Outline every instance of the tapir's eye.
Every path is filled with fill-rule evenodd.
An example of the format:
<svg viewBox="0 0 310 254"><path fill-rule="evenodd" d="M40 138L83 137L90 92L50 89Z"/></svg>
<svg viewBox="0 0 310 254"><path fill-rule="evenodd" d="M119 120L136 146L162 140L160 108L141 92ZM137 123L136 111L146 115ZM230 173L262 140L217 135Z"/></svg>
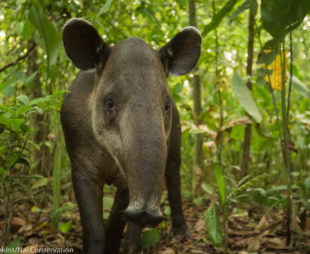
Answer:
<svg viewBox="0 0 310 254"><path fill-rule="evenodd" d="M115 109L116 105L116 100L112 98L108 98L110 99L107 99L105 105L106 103L106 107L108 111L113 111Z"/></svg>
<svg viewBox="0 0 310 254"><path fill-rule="evenodd" d="M165 105L165 110L167 113L170 109L170 105L171 107L170 103L171 105L170 100L167 99Z"/></svg>

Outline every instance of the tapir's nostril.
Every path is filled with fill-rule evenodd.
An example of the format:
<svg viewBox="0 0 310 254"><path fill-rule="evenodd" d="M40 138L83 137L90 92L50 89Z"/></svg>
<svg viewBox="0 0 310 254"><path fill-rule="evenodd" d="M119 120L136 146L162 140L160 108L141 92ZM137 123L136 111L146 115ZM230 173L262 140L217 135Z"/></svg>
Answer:
<svg viewBox="0 0 310 254"><path fill-rule="evenodd" d="M146 225L154 226L161 222L163 219L163 217L159 210L146 210L134 208L130 208L128 207L124 212L126 218L129 220L142 226L148 226Z"/></svg>

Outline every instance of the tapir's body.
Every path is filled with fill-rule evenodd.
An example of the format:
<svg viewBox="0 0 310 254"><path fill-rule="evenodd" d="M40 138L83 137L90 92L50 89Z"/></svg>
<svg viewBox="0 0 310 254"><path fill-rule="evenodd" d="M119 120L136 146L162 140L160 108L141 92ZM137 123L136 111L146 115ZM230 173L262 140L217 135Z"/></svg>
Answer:
<svg viewBox="0 0 310 254"><path fill-rule="evenodd" d="M141 39L135 37L127 39L111 47L104 43L91 25L83 19L73 19L65 26L63 39L67 54L74 64L82 70L78 75L64 99L61 112L61 119L65 137L67 150L71 159L73 184L80 211L84 238L84 252L90 254L117 253L126 219L139 226L155 225L163 219L160 210L160 198L163 186L166 181L173 220L173 233L185 235L186 227L181 207L179 166L181 162L180 153L180 143L181 133L178 112L170 94L166 78L169 72L178 75L183 74L193 68L199 57L201 40L197 31L192 28L184 32L178 40L174 40L160 51L153 49ZM114 204L108 222L104 228L102 217L102 188L104 184L114 184L117 188ZM193 57L181 42L187 39L187 44L191 45L186 36L192 36L195 40ZM183 52L179 57L187 58L187 62L175 66L177 59L168 60L174 55L173 50ZM131 240L137 237L128 235ZM140 230L130 229L132 232Z"/></svg>

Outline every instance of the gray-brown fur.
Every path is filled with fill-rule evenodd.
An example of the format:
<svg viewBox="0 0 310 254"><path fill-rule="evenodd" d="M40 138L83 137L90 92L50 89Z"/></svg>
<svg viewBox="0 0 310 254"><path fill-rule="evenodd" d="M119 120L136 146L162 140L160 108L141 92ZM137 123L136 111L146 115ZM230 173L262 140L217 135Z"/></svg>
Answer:
<svg viewBox="0 0 310 254"><path fill-rule="evenodd" d="M181 207L180 184L180 148L181 132L178 111L171 97L166 77L170 74L179 75L189 72L199 59L201 39L199 32L193 28L184 29L160 50L155 50L142 40L135 37L129 38L111 47L102 40L91 24L82 19L73 19L66 24L63 35L64 44L67 54L74 64L82 70L78 75L64 99L61 112L61 120L65 136L67 150L71 161L73 184L81 216L84 239L83 253L94 254L117 253L119 248L126 219L135 223L129 223L128 232L140 232L141 226L158 224L163 218L160 209L160 197L166 180L168 196L172 212L173 226L172 232L176 235L184 235L187 231ZM114 184L117 188L114 204L106 227L104 227L102 216L102 188L104 184ZM137 236L128 236L127 246L137 245Z"/></svg>

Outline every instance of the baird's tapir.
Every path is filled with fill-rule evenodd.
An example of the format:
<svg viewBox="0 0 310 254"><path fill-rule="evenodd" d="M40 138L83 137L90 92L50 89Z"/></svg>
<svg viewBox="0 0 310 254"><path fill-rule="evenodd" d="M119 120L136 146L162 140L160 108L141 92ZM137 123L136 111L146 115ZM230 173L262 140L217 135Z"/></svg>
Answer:
<svg viewBox="0 0 310 254"><path fill-rule="evenodd" d="M181 206L180 183L180 147L181 131L178 112L169 90L167 79L169 75L182 75L191 71L195 66L200 56L201 48L201 35L195 27L187 27L182 30L164 46L158 50L153 49L142 39L135 37L128 38L112 46L108 45L89 22L83 19L77 18L68 21L63 30L63 43L67 55L75 66L81 70L64 98L61 110L61 119L67 150L71 161L73 185L79 208L83 230L83 252L89 254L118 253L126 221L140 227L159 224L163 218L160 208L161 194L166 181L173 222L172 232L176 235L184 235L187 229ZM114 184L117 189L112 210L105 226L103 222L103 184Z"/></svg>

